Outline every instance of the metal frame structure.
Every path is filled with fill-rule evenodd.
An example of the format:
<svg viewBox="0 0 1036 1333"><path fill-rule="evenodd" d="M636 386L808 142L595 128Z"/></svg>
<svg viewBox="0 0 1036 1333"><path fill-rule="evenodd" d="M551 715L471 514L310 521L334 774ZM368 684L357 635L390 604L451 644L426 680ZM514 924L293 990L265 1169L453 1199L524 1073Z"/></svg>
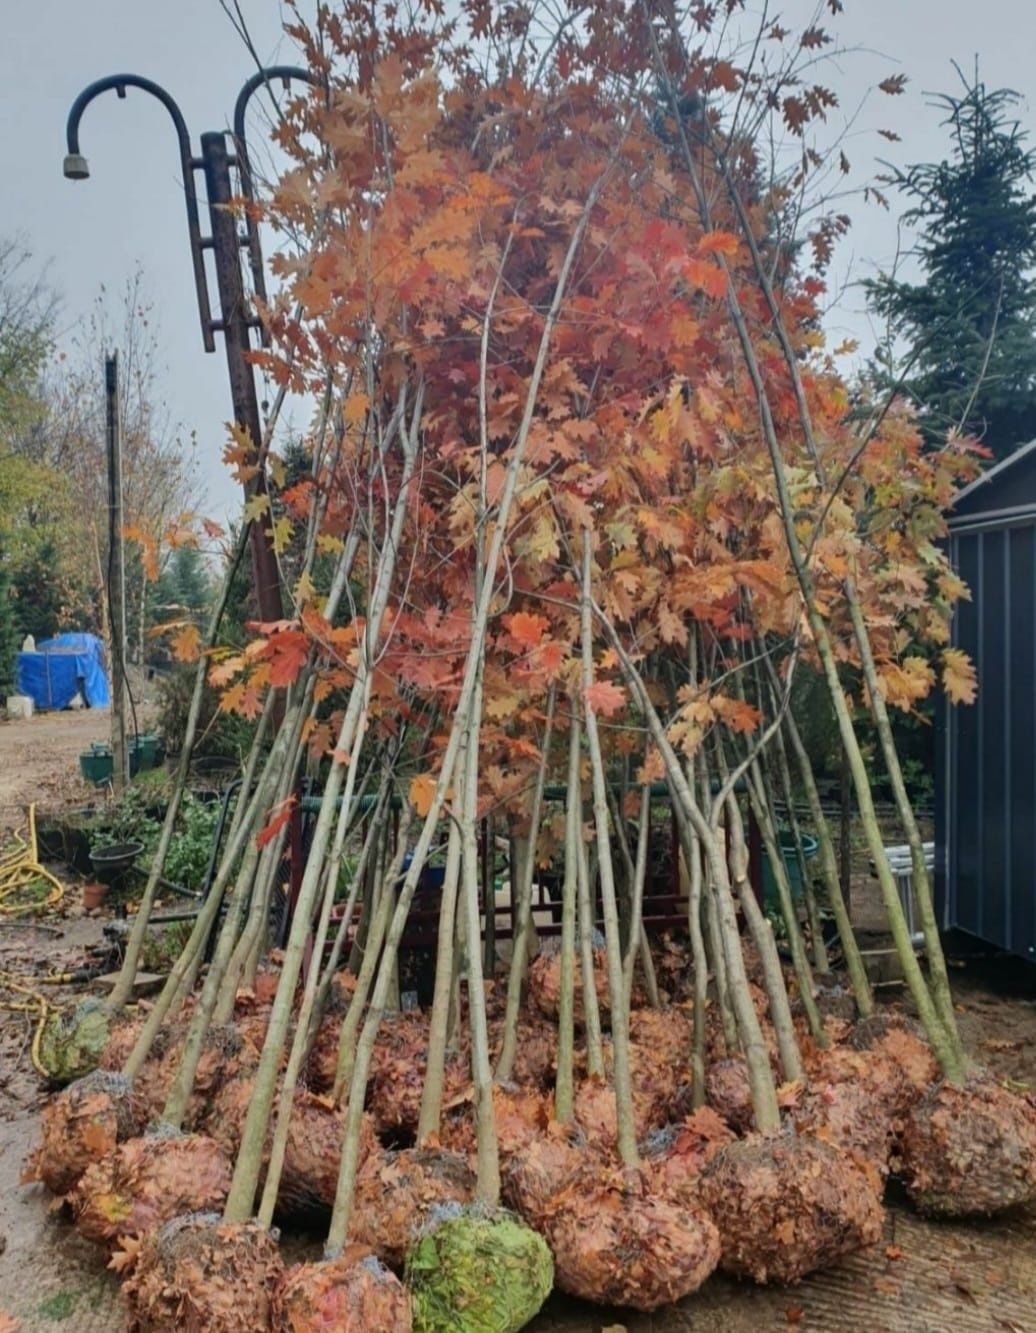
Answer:
<svg viewBox="0 0 1036 1333"><path fill-rule="evenodd" d="M252 310L242 277L241 250L247 250L253 296L262 302L266 293L259 229L251 210L246 210L244 232L240 234L231 205L235 197L254 201L254 182L244 129L248 105L255 92L279 80L286 89L292 81L315 82L309 70L296 66L280 65L257 71L244 85L236 99L230 147L224 131L202 133L200 155L194 153L185 119L173 96L152 80L130 73L112 75L89 84L73 102L67 121L64 175L71 180L85 180L90 174L87 160L80 151L80 123L88 105L109 90L125 100L128 89L136 89L158 100L169 113L176 134L182 173L188 232L204 351L215 352L215 333L223 335L235 422L259 449L262 442L262 428L251 362L251 331L256 328L264 345L268 345L268 333ZM281 618L283 611L278 565L268 530L260 523L252 523L250 540L253 581L261 619L270 623ZM195 174L203 171L207 195L210 235L202 233ZM220 311L219 318L213 317L205 258L206 251L212 251ZM266 493L265 469L259 468L244 485L246 500ZM233 190L232 169L237 171L239 190Z"/></svg>

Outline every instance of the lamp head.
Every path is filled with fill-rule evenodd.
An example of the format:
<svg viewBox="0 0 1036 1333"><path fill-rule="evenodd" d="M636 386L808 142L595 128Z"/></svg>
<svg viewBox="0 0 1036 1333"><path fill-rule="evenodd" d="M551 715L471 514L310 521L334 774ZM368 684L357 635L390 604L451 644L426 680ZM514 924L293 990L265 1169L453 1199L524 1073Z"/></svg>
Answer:
<svg viewBox="0 0 1036 1333"><path fill-rule="evenodd" d="M63 172L65 178L72 180L81 180L89 178L89 169L87 159L79 153L70 153L64 157Z"/></svg>

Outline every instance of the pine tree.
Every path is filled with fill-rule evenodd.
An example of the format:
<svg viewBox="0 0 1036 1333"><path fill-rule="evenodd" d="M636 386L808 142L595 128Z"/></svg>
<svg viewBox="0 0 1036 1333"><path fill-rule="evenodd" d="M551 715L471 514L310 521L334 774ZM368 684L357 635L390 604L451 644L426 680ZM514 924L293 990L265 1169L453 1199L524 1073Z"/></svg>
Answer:
<svg viewBox="0 0 1036 1333"><path fill-rule="evenodd" d="M988 90L976 71L972 83L961 74L964 94L938 96L951 137L950 156L939 162L914 165L894 175L894 185L912 202L902 221L919 232L912 254L919 263L920 281L911 284L888 274L865 284L873 311L888 323L891 340L903 355L879 351L876 378L887 386L903 374L903 388L918 405L926 438L936 445L954 428L977 436L1000 458L1036 436L1036 197L1031 189L1036 169L1036 152L1025 146L1026 135L1014 115L1020 96L1009 89Z"/></svg>

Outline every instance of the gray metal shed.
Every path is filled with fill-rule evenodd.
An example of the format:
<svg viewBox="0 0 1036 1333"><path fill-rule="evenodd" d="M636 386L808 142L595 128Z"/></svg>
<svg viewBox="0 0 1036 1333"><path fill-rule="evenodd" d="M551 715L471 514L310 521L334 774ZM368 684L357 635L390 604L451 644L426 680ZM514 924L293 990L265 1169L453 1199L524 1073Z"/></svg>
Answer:
<svg viewBox="0 0 1036 1333"><path fill-rule="evenodd" d="M1010 953L1036 961L1036 444L1033 440L990 469L961 492L950 519L949 554L954 568L969 586L972 600L958 604L953 626L953 642L970 654L978 672L978 696L974 706L941 707L938 714L936 828L936 894L943 928L958 929Z"/></svg>

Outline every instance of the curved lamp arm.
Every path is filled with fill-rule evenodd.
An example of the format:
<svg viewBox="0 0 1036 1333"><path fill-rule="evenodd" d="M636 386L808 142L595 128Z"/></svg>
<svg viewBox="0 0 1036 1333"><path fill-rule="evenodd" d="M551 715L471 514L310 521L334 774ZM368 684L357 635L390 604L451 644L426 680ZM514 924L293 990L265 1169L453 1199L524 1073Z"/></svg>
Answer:
<svg viewBox="0 0 1036 1333"><path fill-rule="evenodd" d="M237 97L233 119L233 134L242 195L249 202L254 201L254 186L247 146L245 119L248 103L259 88L266 86L278 78L286 90L292 80L301 81L317 86L317 81L309 70L299 66L277 65L259 70L246 81ZM265 302L266 294L263 260L257 223L250 213L246 216L249 258L254 293L258 299ZM260 333L265 346L270 339L264 324Z"/></svg>
<svg viewBox="0 0 1036 1333"><path fill-rule="evenodd" d="M79 137L80 121L88 105L98 96L114 88L120 99L125 98L127 87L137 88L156 98L169 111L177 136L181 161L192 261L205 349L211 353L215 348L207 279L205 269L197 197L194 181L194 171L200 164L192 155L187 127L180 109L170 94L153 81L134 74L118 74L96 81L83 90L71 105L66 128L67 154L64 160L64 175L73 181L89 178L88 160L80 154Z"/></svg>

